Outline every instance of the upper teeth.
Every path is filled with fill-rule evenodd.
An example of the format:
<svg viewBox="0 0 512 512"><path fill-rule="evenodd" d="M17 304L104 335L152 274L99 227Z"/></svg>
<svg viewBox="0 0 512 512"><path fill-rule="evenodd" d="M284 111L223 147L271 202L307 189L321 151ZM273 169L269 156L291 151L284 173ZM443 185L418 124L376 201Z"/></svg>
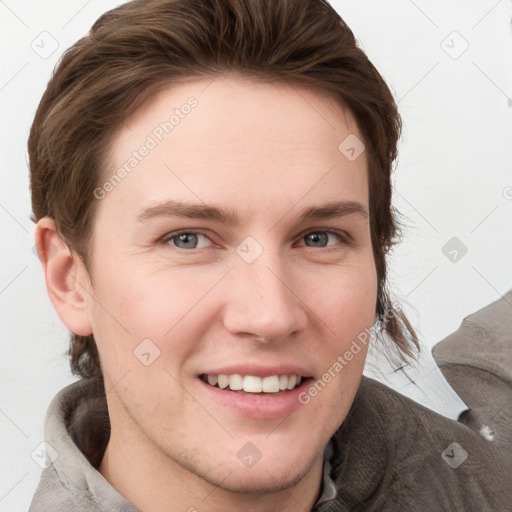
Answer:
<svg viewBox="0 0 512 512"><path fill-rule="evenodd" d="M271 393L278 392L286 389L291 390L301 383L302 378L297 375L275 375L261 378L261 377L249 375L232 374L232 375L221 374L219 375L207 375L205 380L212 386L218 385L222 389L228 388L235 391L240 390L251 393L262 393L260 392Z"/></svg>

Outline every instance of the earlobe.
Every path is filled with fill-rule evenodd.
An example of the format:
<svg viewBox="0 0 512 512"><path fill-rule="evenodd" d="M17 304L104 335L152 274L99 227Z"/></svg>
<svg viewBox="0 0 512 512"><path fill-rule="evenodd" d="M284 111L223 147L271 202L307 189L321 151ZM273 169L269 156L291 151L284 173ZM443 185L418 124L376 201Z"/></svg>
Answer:
<svg viewBox="0 0 512 512"><path fill-rule="evenodd" d="M89 315L88 302L90 302L89 292L84 288L89 283L87 274L77 254L73 255L68 247L57 231L54 220L46 216L38 221L35 232L35 239L38 256L43 267L48 295L59 317L66 327L73 333L85 336L92 334L92 330Z"/></svg>

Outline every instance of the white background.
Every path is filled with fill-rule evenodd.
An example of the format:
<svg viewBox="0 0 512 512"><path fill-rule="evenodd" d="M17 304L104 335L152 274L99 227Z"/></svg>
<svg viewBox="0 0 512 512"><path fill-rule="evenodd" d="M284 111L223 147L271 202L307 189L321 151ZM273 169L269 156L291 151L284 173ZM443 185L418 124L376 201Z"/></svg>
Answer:
<svg viewBox="0 0 512 512"><path fill-rule="evenodd" d="M332 4L351 27L363 48L393 90L405 125L396 172L394 204L407 218L406 236L390 260L390 284L420 336L428 354L433 345L458 328L463 317L496 300L512 287L512 67L511 0L359 0L333 0ZM62 52L88 31L98 16L120 2L91 0L49 1L44 2L4 0L0 2L0 33L2 52L2 72L0 76L1 146L0 228L2 233L0 279L1 392L0 397L1 464L0 475L0 511L26 511L42 471L30 455L43 439L43 419L49 402L58 390L73 381L65 355L68 337L46 295L42 270L35 254L28 181L26 142L34 113L54 67ZM44 30L58 43L58 49L44 60L32 48ZM455 235L469 250L458 262L449 261L441 249ZM454 59L467 44L467 50Z"/></svg>

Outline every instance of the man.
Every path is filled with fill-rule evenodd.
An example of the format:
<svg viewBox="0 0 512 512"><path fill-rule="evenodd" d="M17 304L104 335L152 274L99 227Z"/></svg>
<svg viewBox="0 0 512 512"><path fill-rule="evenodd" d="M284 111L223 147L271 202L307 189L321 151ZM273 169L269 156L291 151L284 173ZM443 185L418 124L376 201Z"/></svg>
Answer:
<svg viewBox="0 0 512 512"><path fill-rule="evenodd" d="M419 344L404 314L391 308L385 284L385 257L397 228L391 212L390 174L401 124L389 89L356 44L351 32L322 1L291 3L259 0L133 1L109 12L66 55L52 79L36 115L29 145L36 239L50 297L61 320L73 334L71 348L72 368L85 379L65 390L54 401L47 416L47 440L56 452L35 496L30 510L273 510L386 510L497 509L505 504L505 460L500 451L469 427L443 418L362 375L371 330L378 324L405 360ZM471 464L463 464L462 450L471 454Z"/></svg>

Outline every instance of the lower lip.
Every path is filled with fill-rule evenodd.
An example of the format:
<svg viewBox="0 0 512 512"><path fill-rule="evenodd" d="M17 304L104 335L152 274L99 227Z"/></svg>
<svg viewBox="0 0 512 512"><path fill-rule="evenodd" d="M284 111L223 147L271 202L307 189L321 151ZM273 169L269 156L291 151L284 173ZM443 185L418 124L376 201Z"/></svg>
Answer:
<svg viewBox="0 0 512 512"><path fill-rule="evenodd" d="M200 383L208 394L216 401L222 405L231 408L241 415L246 417L257 418L266 418L271 419L286 416L302 405L299 399L300 393L309 386L312 378L304 379L298 387L291 390L279 392L274 395L242 394L225 389L214 387L204 382L202 379L198 378Z"/></svg>

